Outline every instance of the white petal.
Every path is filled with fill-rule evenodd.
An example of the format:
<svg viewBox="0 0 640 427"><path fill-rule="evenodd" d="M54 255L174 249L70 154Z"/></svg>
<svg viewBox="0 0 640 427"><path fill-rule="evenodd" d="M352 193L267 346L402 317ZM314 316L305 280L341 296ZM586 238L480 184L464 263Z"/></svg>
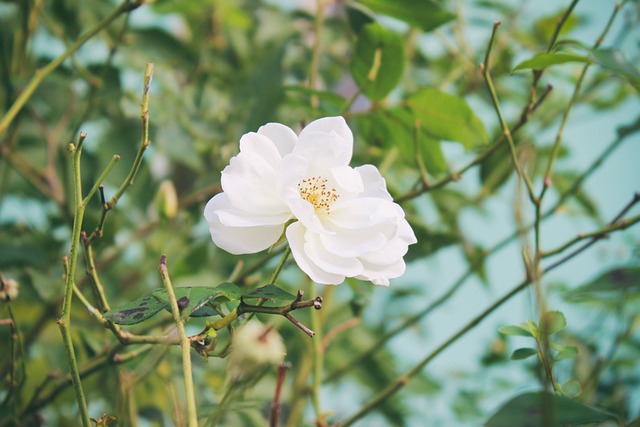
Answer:
<svg viewBox="0 0 640 427"><path fill-rule="evenodd" d="M333 167L330 172L338 188L341 197L348 197L347 193L353 193L353 195L358 195L364 191L364 184L361 175L354 169L348 166Z"/></svg>
<svg viewBox="0 0 640 427"><path fill-rule="evenodd" d="M327 221L332 223L339 228L349 228L351 229L368 227L386 221L390 221L396 223L398 216L395 206L397 205L387 200L379 198L367 197L365 198L359 198L343 201L339 199L331 208L331 214L327 216Z"/></svg>
<svg viewBox="0 0 640 427"><path fill-rule="evenodd" d="M328 172L330 168L340 166L348 165L351 159L353 147L353 138L350 130L342 117L330 117L328 118L320 119L313 122L303 129L294 148L293 152L306 158L309 162L309 173L314 175Z"/></svg>
<svg viewBox="0 0 640 427"><path fill-rule="evenodd" d="M322 222L317 214L313 205L309 202L301 198L293 199L288 201L288 206L294 217L300 221L305 227L316 233L331 234L335 233L325 228Z"/></svg>
<svg viewBox="0 0 640 427"><path fill-rule="evenodd" d="M241 142L241 152L235 157L231 159L230 164L223 170L221 182L224 191L228 196L230 201L233 206L248 212L254 212L269 215L282 215L288 211L286 205L279 196L279 187L282 161L279 152L270 140L264 136L254 133L243 135Z"/></svg>
<svg viewBox="0 0 640 427"><path fill-rule="evenodd" d="M270 139L277 148L281 155L282 156L292 152L294 146L298 138L294 131L284 125L277 123L269 123L259 128L258 133L265 136Z"/></svg>
<svg viewBox="0 0 640 427"><path fill-rule="evenodd" d="M363 272L363 267L360 261L355 257L342 256L331 252L324 247L320 235L307 230L305 234L306 241L305 246L305 254L321 269L327 272L352 277L359 275Z"/></svg>
<svg viewBox="0 0 640 427"><path fill-rule="evenodd" d="M336 230L335 235L330 235L324 234L320 236L322 243L326 250L338 256L345 257L357 257L380 249L387 244L388 238L382 233L377 231L373 228L366 228L362 229L357 229L353 230L347 229Z"/></svg>
<svg viewBox="0 0 640 427"><path fill-rule="evenodd" d="M209 228L212 239L217 246L226 251L233 254L242 254L259 252L269 247L275 243L282 234L284 223L271 226L259 226L239 227L223 225L218 214L222 208L228 211L233 210L225 193L220 193L210 200L206 205L204 215L209 225Z"/></svg>
<svg viewBox="0 0 640 427"><path fill-rule="evenodd" d="M307 132L318 132L328 134L335 133L338 135L352 147L353 143L353 136L351 131L343 117L339 116L327 117L318 119L310 123L304 128L300 134L300 138ZM349 161L351 157L349 156Z"/></svg>
<svg viewBox="0 0 640 427"><path fill-rule="evenodd" d="M354 168L361 176L365 188L362 197L376 197L388 200L392 200L391 196L388 192L386 186L386 182L376 167L372 165L365 165Z"/></svg>
<svg viewBox="0 0 640 427"><path fill-rule="evenodd" d="M340 284L345 280L345 276L327 272L318 267L309 257L305 251L305 247L306 243L305 238L305 228L299 221L288 226L286 230L286 236L288 241L294 258L300 269L308 275L314 282L322 284Z"/></svg>
<svg viewBox="0 0 640 427"><path fill-rule="evenodd" d="M363 264L365 271L362 275L355 277L359 279L370 281L376 285L389 286L389 279L397 278L403 275L406 270L405 264L402 258L401 258L391 265L385 266L363 262Z"/></svg>
<svg viewBox="0 0 640 427"><path fill-rule="evenodd" d="M286 213L279 215L264 215L260 213L247 212L237 208L232 205L227 193L219 193L209 200L204 208L204 216L208 221L215 216L217 220L223 225L229 227L248 227L283 224L291 218L291 213Z"/></svg>

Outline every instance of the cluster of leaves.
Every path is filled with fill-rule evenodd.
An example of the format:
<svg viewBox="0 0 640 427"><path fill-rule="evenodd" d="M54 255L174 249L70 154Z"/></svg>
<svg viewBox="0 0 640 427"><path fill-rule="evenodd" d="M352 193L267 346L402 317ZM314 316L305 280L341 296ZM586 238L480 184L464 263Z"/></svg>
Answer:
<svg viewBox="0 0 640 427"><path fill-rule="evenodd" d="M379 164L392 194L401 201L420 243L411 247L405 261L418 268L448 250L463 259L469 274L494 287L502 274L491 274L486 264L494 239L476 240L463 220L469 212L484 213L511 196L514 170L506 143L476 162L478 171L460 174L460 166L486 151L502 138L477 64L482 62L485 46L465 41L467 27L488 40L493 21L480 14L468 24L464 16L477 8L509 24L492 52L491 73L512 123L525 116L527 122L514 139L518 154L532 177L540 180L553 153L547 135L566 108L575 79L572 65L593 64L590 77L573 103L615 117L617 107L637 97L638 68L614 47L593 48L567 38L546 49L563 9L535 20L523 20L517 7L502 1L478 1L453 13L454 2L399 0L318 1L325 18L318 20L316 7L287 9L270 0L211 0L200 2L153 2L115 20L45 77L18 115L0 135L0 272L21 282L20 297L10 304L19 336L0 323L0 426L35 423L42 413L47 425L76 425L76 406L65 378L55 374L69 369L55 324L63 292L63 257L67 254L74 208L67 145L81 130L88 133L83 158L83 184L89 189L115 153L122 159L103 184L107 199L124 179L135 156L140 133L139 98L144 64L155 63L150 116L151 147L136 177L94 245L97 269L113 308L103 318L139 332L159 335L169 322L167 293L158 289L157 258L167 253L183 317L195 326L246 299L267 298L288 302L297 298L288 291L306 286L305 279L291 268L278 280L281 288L258 288L268 282L276 253L234 257L214 249L202 220L202 204L220 189L219 172L236 152L239 136L272 120L291 125L328 115L345 114L356 135L355 163ZM622 266L583 286L559 292L572 307L594 306L621 325L606 367L597 363L608 341L575 321L563 335L572 345L559 344L555 334L565 328L564 316L552 311L546 321L502 328L501 332L532 337L537 346L515 350L512 359L536 356L557 369L573 369L575 379L557 386L558 397L536 392L519 395L492 415L498 405L485 394L457 390L453 411L471 424L521 425L523 414L550 403L557 425L611 420L610 413L587 405L595 402L624 418L637 416L627 390L636 384L640 347L634 334L637 316L629 308L638 296L639 269ZM353 280L336 290L316 319L324 333L325 385L351 398L338 408L337 421L353 412L363 399L397 381L410 353L426 353L420 338L409 351L388 344L397 333L409 331L443 303L430 301L446 286L423 277L399 280L383 292ZM124 425L135 425L140 419L167 424L180 415L175 397L180 375L176 352L156 347L118 365L114 361L125 353L111 333L74 299L73 338L81 367L89 371L84 382L92 408L106 408ZM51 2L0 2L0 108L3 118L33 76L114 9L112 2L58 0ZM287 359L293 365L285 409L290 425L303 425L314 350L305 336L289 323L272 319L287 343ZM586 172L563 166L554 173L551 191L573 215L601 224L600 207L588 191L573 186ZM272 375L253 388L251 400L229 402L227 425L264 425L262 411L274 395ZM203 364L198 358L193 369L200 389L198 406L206 414L220 401L227 371L224 359ZM448 399L447 385L458 384L453 375L437 376L426 370L413 377L405 392L418 399ZM387 424L408 425L425 417L405 398L384 400L373 409ZM529 102L531 68L555 85L554 100L520 117L518 107ZM87 207L84 230L92 230L100 220L102 205L96 196ZM562 37L578 37L584 22L574 13L564 23ZM78 291L90 296L91 279L77 275ZM636 134L639 124L619 128L620 140ZM504 346L495 347L493 360L504 362ZM0 320L9 319L8 304L0 303ZM558 158L571 160L571 149L562 147ZM496 363L494 373L504 381L503 363ZM508 384L509 397L523 384ZM546 339L553 351L550 358L543 352ZM444 414L444 424L451 425L453 414ZM461 177L474 185L455 185ZM308 313L300 313L302 322L310 321ZM488 388L498 393L498 380ZM309 42L318 38L319 51ZM424 300L426 310L413 305ZM107 415L96 423L109 424Z"/></svg>

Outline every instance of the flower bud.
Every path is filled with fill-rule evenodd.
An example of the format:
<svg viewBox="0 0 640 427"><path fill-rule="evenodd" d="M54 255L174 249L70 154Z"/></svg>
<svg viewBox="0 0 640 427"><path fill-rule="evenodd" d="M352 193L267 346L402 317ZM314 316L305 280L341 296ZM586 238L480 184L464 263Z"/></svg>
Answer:
<svg viewBox="0 0 640 427"><path fill-rule="evenodd" d="M237 331L233 338L230 356L230 374L232 378L239 379L253 374L259 369L270 365L274 365L284 359L286 351L282 338L274 328L254 320L248 322Z"/></svg>
<svg viewBox="0 0 640 427"><path fill-rule="evenodd" d="M19 289L19 284L16 280L12 279L2 279L0 282L0 301L9 301L14 300L18 297Z"/></svg>
<svg viewBox="0 0 640 427"><path fill-rule="evenodd" d="M160 217L170 219L174 218L178 210L178 201L176 189L172 181L167 179L160 184L156 197L155 204Z"/></svg>

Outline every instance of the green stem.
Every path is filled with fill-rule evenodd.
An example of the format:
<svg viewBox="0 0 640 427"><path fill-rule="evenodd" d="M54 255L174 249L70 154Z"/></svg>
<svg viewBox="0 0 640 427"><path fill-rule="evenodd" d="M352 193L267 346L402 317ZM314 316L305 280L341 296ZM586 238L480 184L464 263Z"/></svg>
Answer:
<svg viewBox="0 0 640 427"><path fill-rule="evenodd" d="M275 284L277 278L281 272L288 258L291 253L291 249L289 245L287 245L282 257L278 265L272 275L269 282L271 284Z"/></svg>
<svg viewBox="0 0 640 427"><path fill-rule="evenodd" d="M91 189L87 195L83 200L83 205L87 205L89 201L100 187L102 183L120 158L120 156L116 154L112 158L102 173L98 178Z"/></svg>
<svg viewBox="0 0 640 427"><path fill-rule="evenodd" d="M148 63L145 68L143 95L141 105L141 110L142 132L140 147L137 153L132 166L128 175L120 187L108 203L110 209L114 208L118 201L129 185L133 184L134 179L141 164L144 152L150 144L149 137L149 107L150 85L152 80L154 65L153 63Z"/></svg>
<svg viewBox="0 0 640 427"><path fill-rule="evenodd" d="M517 173L524 182L528 191L529 198L534 205L538 204L531 181L525 171L520 164L514 142L510 131L502 112L496 91L490 75L488 63L490 51L494 40L496 31L500 24L499 22L494 24L492 33L485 59L485 63L481 65L481 70L484 77L497 115L503 131L503 134L507 139L513 163Z"/></svg>
<svg viewBox="0 0 640 427"><path fill-rule="evenodd" d="M41 69L37 70L32 78L0 121L0 136L3 135L11 123L45 78L50 74L70 56L75 52L88 40L100 31L106 27L113 21L122 14L130 11L140 6L141 2L139 1L132 2L128 1L124 1L110 14L88 31L82 35L58 57Z"/></svg>
<svg viewBox="0 0 640 427"><path fill-rule="evenodd" d="M343 422L337 423L332 427L346 427L352 424L361 418L403 387L414 377L423 370L426 365L437 356L480 323L498 308L531 284L533 278L527 276L525 279L468 323L455 334L428 355L405 374L388 386L376 396L362 407L358 412ZM540 278L545 274L557 268L576 256L597 241L597 238L593 238L590 242L567 256L552 264L545 270L539 271ZM636 203L640 201L640 193L636 193L633 198L615 217L610 224L616 224Z"/></svg>
<svg viewBox="0 0 640 427"><path fill-rule="evenodd" d="M184 325L168 272L166 262L166 256L162 254L159 266L162 281L168 298L181 345L183 371L185 387L185 398L187 406L187 423L188 427L198 427L198 422L195 395L193 380L191 360L191 348L189 339L186 333Z"/></svg>
<svg viewBox="0 0 640 427"><path fill-rule="evenodd" d="M75 276L78 254L82 224L86 206L83 202L80 166L82 147L86 134L81 132L76 146L70 143L69 148L72 154L72 169L74 188L74 216L71 243L66 274L65 290L61 315L57 322L60 328L67 358L70 368L70 372L83 427L89 427L91 424L85 396L83 391L76 357L71 336L71 306L75 281Z"/></svg>

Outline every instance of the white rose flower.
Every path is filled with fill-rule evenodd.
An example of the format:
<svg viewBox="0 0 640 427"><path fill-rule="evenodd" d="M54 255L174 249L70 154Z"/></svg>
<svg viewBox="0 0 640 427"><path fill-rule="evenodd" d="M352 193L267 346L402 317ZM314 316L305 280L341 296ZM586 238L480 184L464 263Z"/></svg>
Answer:
<svg viewBox="0 0 640 427"><path fill-rule="evenodd" d="M223 171L221 181L223 192L216 195L207 203L204 212L214 244L233 254L255 253L268 248L278 241L284 231L296 263L313 281L323 284L341 284L347 276L370 281L378 285L389 285L389 279L401 276L406 268L403 259L410 245L417 241L401 207L393 201L387 190L385 181L375 166L367 165L354 168L348 166L352 156L353 138L351 131L342 117L328 117L314 121L304 128L298 137L289 127L275 123L270 123L253 132L244 135L240 141L240 152Z"/></svg>

